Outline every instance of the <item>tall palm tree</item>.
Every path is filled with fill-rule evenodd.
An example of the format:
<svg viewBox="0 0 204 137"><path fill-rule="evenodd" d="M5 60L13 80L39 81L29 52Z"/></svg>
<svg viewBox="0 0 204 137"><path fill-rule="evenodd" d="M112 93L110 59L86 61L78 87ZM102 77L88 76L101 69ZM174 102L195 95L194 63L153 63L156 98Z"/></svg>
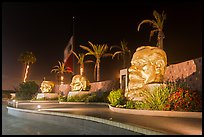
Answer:
<svg viewBox="0 0 204 137"><path fill-rule="evenodd" d="M26 82L27 77L28 73L28 68L29 70L30 65L36 62L36 58L34 54L32 52L26 51L22 53L21 52L20 58L19 56L18 61L22 62L25 66L25 73L24 77L23 82Z"/></svg>
<svg viewBox="0 0 204 137"><path fill-rule="evenodd" d="M130 62L131 51L129 50L127 46L128 42L127 42L124 40L120 42L120 46L115 45L110 47L110 51L111 50L114 48L118 48L119 50L114 53L112 57L112 59L117 56L119 60L120 56L121 56L123 60L123 68L127 68L128 66L128 64L126 63Z"/></svg>
<svg viewBox="0 0 204 137"><path fill-rule="evenodd" d="M87 51L89 51L84 55L93 55L96 59L94 70L94 77L96 72L97 76L97 77L96 81L100 81L100 61L102 57L112 56L112 54L108 53L106 53L108 49L108 48L107 44L104 44L100 45L102 44L97 44L95 45L89 41L88 42L92 48L91 50L89 47L88 47L80 45L80 47ZM95 77L94 78L95 80Z"/></svg>
<svg viewBox="0 0 204 137"><path fill-rule="evenodd" d="M63 74L67 72L67 68L66 70L64 62L62 62L58 61L58 64L60 65L55 65L51 71L51 74L53 72L57 74Z"/></svg>
<svg viewBox="0 0 204 137"><path fill-rule="evenodd" d="M72 52L78 60L78 64L80 64L80 75L84 75L84 63L94 62L92 60L88 60L84 61L86 55L84 53L80 53L77 55L73 50Z"/></svg>
<svg viewBox="0 0 204 137"><path fill-rule="evenodd" d="M157 32L158 32L157 41L157 46L162 49L163 49L163 40L165 37L165 36L163 32L164 20L166 20L166 15L163 10L162 14L159 14L155 9L153 12L153 16L154 16L156 20L143 20L138 26L138 31L140 30L140 26L144 23L148 23L152 25L153 28L154 29L150 31L150 39L151 41L151 37Z"/></svg>
<svg viewBox="0 0 204 137"><path fill-rule="evenodd" d="M62 62L58 61L58 65L56 65L52 68L51 73L54 73L52 72L56 73L57 77L60 77L61 82L62 82L64 78L64 74L67 73L71 73L73 72L69 71L69 68L65 67L65 66L64 62Z"/></svg>

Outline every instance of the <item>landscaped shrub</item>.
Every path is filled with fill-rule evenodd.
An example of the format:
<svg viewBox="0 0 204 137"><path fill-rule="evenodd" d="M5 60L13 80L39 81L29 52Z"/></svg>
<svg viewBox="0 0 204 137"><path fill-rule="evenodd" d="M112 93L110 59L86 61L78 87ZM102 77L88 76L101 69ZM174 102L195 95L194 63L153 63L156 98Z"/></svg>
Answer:
<svg viewBox="0 0 204 137"><path fill-rule="evenodd" d="M72 96L67 97L67 101L70 102L108 102L107 100L107 96L110 94L107 92L101 91L97 91L95 92L91 92L88 94L79 94Z"/></svg>
<svg viewBox="0 0 204 137"><path fill-rule="evenodd" d="M116 90L112 90L108 96L107 98L111 106L114 106L112 107L119 105L124 105L125 101L124 93L122 89L118 89Z"/></svg>
<svg viewBox="0 0 204 137"><path fill-rule="evenodd" d="M19 84L19 88L17 92L16 90L16 99L21 100L29 100L33 98L34 98L34 95L35 97L37 93L39 88L38 84L37 84L33 81L26 81L28 82L24 82Z"/></svg>
<svg viewBox="0 0 204 137"><path fill-rule="evenodd" d="M88 94L77 94L79 95L68 96L67 98L67 102L89 102L87 100L88 96L91 96Z"/></svg>
<svg viewBox="0 0 204 137"><path fill-rule="evenodd" d="M191 90L185 82L179 81L181 82L169 82L165 83L168 85L165 88L163 87L156 88L153 93L151 93L148 91L144 91L143 93L144 99L141 101L135 101L134 104L136 109L158 110L182 111L201 112L202 110L202 99L198 92L199 91L195 91Z"/></svg>
<svg viewBox="0 0 204 137"><path fill-rule="evenodd" d="M110 92L106 91L98 90L100 91L92 92L88 98L88 102L106 102L107 104L108 101L107 96L108 96Z"/></svg>
<svg viewBox="0 0 204 137"><path fill-rule="evenodd" d="M58 101L61 102L67 102L67 96L59 95L58 97Z"/></svg>
<svg viewBox="0 0 204 137"><path fill-rule="evenodd" d="M135 101L135 109L142 110L148 110L149 109L149 105L146 103L142 101Z"/></svg>
<svg viewBox="0 0 204 137"><path fill-rule="evenodd" d="M190 111L194 112L198 111L202 111L202 101L201 97L198 93L197 91L189 90L191 89L186 89L179 87L176 91L171 94L170 95L168 99L168 103L165 108L164 110L168 110L181 111Z"/></svg>
<svg viewBox="0 0 204 137"><path fill-rule="evenodd" d="M126 108L130 109L134 109L136 104L135 105L135 101L129 100L127 100L125 105L123 106Z"/></svg>
<svg viewBox="0 0 204 137"><path fill-rule="evenodd" d="M143 97L142 103L140 101L140 107L142 106L146 108L144 109L153 110L163 110L165 107L167 103L167 100L169 96L171 93L168 87L162 86L158 87L156 87L153 91L152 93L150 90L143 90L142 92L144 99ZM143 102L145 104L142 104Z"/></svg>

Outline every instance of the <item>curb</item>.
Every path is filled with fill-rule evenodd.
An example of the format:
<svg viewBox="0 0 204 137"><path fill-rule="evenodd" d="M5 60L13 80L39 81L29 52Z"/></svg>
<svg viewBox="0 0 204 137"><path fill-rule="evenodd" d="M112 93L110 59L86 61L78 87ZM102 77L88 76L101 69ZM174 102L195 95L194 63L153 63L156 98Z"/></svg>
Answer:
<svg viewBox="0 0 204 137"><path fill-rule="evenodd" d="M108 107L108 103L104 103L94 102L59 102L59 104L90 104L103 105L107 105Z"/></svg>
<svg viewBox="0 0 204 137"><path fill-rule="evenodd" d="M109 105L108 105L110 110L115 112L129 114L141 115L156 116L171 117L177 117L192 118L197 118L202 119L202 112L189 112L173 111L166 111L150 110L139 110L133 109L119 108L113 107Z"/></svg>

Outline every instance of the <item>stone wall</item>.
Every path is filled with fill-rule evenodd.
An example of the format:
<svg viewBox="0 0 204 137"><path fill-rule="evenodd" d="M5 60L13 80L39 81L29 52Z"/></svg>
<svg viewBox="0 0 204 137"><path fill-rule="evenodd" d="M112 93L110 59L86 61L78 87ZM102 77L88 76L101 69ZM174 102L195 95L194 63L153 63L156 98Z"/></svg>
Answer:
<svg viewBox="0 0 204 137"><path fill-rule="evenodd" d="M116 81L106 80L108 81L102 81L98 82L90 83L91 87L90 92L91 92L100 91L98 90L102 91L107 92L105 91L110 91L114 88L118 88L119 87Z"/></svg>
<svg viewBox="0 0 204 137"><path fill-rule="evenodd" d="M118 82L111 80L105 80L107 81L94 82L89 84L91 85L90 92L102 91L107 92L105 91L110 91L114 88L119 88L119 82ZM64 95L67 95L70 90L71 92L71 88L69 84L66 84L62 85L55 85L54 90L53 88L54 93L58 93L58 95L61 91L62 93L63 91Z"/></svg>
<svg viewBox="0 0 204 137"><path fill-rule="evenodd" d="M200 92L202 95L202 57L201 57L199 58L198 58L190 60L176 64L173 64L169 66L167 66L164 77L164 82L169 81L174 82L178 80L181 80L187 82L187 83L191 88L192 90L196 90Z"/></svg>
<svg viewBox="0 0 204 137"><path fill-rule="evenodd" d="M71 89L70 85L68 84L62 84L58 85L59 84L55 85L54 90L54 92L59 94L62 93L65 95L69 94L68 93Z"/></svg>

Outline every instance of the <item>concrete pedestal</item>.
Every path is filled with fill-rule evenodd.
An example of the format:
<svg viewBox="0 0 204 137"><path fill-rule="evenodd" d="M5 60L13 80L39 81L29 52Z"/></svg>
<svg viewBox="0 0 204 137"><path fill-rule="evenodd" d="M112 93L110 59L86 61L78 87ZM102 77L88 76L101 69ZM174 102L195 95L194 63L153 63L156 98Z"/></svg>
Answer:
<svg viewBox="0 0 204 137"><path fill-rule="evenodd" d="M76 95L89 94L91 93L88 91L71 91L68 93L68 97L75 96Z"/></svg>
<svg viewBox="0 0 204 137"><path fill-rule="evenodd" d="M58 93L38 93L37 95L37 99L55 99L56 98L57 100L58 96Z"/></svg>

